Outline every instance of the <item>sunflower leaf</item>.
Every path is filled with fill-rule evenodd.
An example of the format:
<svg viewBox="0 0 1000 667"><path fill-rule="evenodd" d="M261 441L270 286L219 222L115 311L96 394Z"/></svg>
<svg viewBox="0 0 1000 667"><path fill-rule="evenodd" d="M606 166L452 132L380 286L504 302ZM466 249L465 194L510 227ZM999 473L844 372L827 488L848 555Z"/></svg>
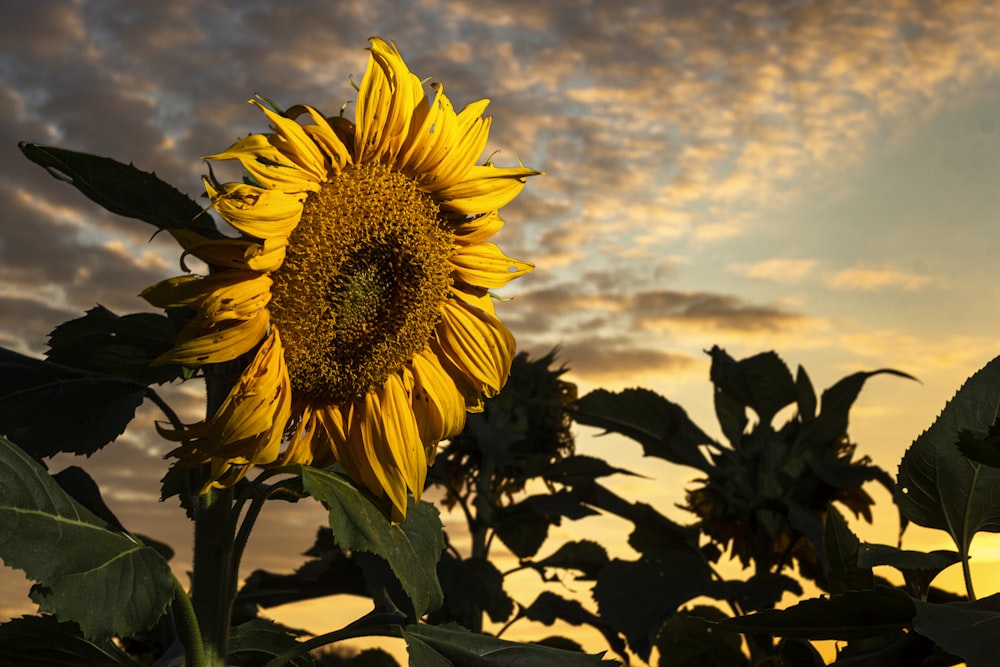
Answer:
<svg viewBox="0 0 1000 667"><path fill-rule="evenodd" d="M230 634L229 659L231 664L263 664L268 660L285 654L299 644L294 636L306 634L304 631L294 630L269 620L261 618L254 618L233 628ZM316 664L306 650L283 663L292 667L310 667Z"/></svg>
<svg viewBox="0 0 1000 667"><path fill-rule="evenodd" d="M77 369L29 357L0 348L0 431L38 459L62 452L90 455L120 435L134 416L136 408L142 403L147 389L143 384Z"/></svg>
<svg viewBox="0 0 1000 667"><path fill-rule="evenodd" d="M412 603L417 617L440 606L443 598L436 571L437 563L445 544L437 510L430 503L423 502L411 505L405 522L397 526L390 525L382 513L345 478L328 470L320 470L303 466L288 466L287 470L297 472L301 477L305 492L323 504L329 510L329 520L336 543L345 551L363 551L375 554L387 563Z"/></svg>
<svg viewBox="0 0 1000 667"><path fill-rule="evenodd" d="M0 435L0 557L8 566L23 570L36 584L31 595L43 612L53 613L58 619L76 621L86 638L98 640L135 633L152 626L165 610L173 596L173 578L167 562L152 548L125 534L108 529L106 522L72 499L43 468L22 449Z"/></svg>
<svg viewBox="0 0 1000 667"><path fill-rule="evenodd" d="M698 447L715 443L688 416L682 407L647 389L627 389L619 393L598 389L582 397L574 404L572 413L574 420L581 424L602 428L609 432L622 434L640 443L646 456L654 456L675 463L692 467L708 472L713 468Z"/></svg>
<svg viewBox="0 0 1000 667"><path fill-rule="evenodd" d="M130 164L126 165L110 158L20 141L19 148L27 158L46 169L53 177L73 185L91 200L113 213L143 221L161 229L176 229L193 231L209 239L222 238L211 217L203 211L203 207L152 173L142 171Z"/></svg>
<svg viewBox="0 0 1000 667"><path fill-rule="evenodd" d="M0 624L0 654L5 665L18 665L22 667L49 667L56 664L65 667L91 667L136 666L135 662L109 640L94 642L85 638L77 624L69 621L62 622L52 616L25 616Z"/></svg>
<svg viewBox="0 0 1000 667"><path fill-rule="evenodd" d="M87 311L84 316L60 324L49 335L49 350L46 356L52 362L148 384L169 382L181 376L185 371L177 365L151 366L151 362L174 346L178 329L167 316L151 313L137 313L120 316L99 305Z"/></svg>
<svg viewBox="0 0 1000 667"><path fill-rule="evenodd" d="M471 632L458 626L434 626L421 624L407 626L401 630L407 644L410 657L410 664L431 667L467 666L472 667L583 667L619 664L614 661L603 660L601 655L590 655L538 645L508 641L482 634Z"/></svg>
<svg viewBox="0 0 1000 667"><path fill-rule="evenodd" d="M930 427L913 442L900 463L895 499L904 515L910 520L922 526L948 531L961 553L966 555L973 536L977 531L1000 532L1000 497L994 492L1000 484L1000 469L972 461L963 455L956 444L962 432L988 433L1000 409L1000 356L968 379Z"/></svg>

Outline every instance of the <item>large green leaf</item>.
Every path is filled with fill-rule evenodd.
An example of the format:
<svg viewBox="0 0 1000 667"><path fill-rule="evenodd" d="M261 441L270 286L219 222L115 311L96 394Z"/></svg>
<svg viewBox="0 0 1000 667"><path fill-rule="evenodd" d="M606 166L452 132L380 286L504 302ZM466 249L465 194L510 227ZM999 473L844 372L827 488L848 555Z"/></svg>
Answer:
<svg viewBox="0 0 1000 667"><path fill-rule="evenodd" d="M619 393L598 389L579 399L574 405L573 417L578 423L603 428L610 432L620 433L640 443L645 455L658 457L674 463L690 466L706 472L712 469L699 446L716 444L688 416L682 407L647 389L627 389Z"/></svg>
<svg viewBox="0 0 1000 667"><path fill-rule="evenodd" d="M148 384L170 382L183 374L183 369L175 365L150 366L151 362L176 344L177 327L167 316L151 313L137 313L120 316L99 305L87 311L84 316L59 325L50 333L47 357L52 362Z"/></svg>
<svg viewBox="0 0 1000 667"><path fill-rule="evenodd" d="M107 529L105 522L67 495L36 460L5 438L0 437L0 557L8 566L25 571L28 577L38 583L31 595L42 611L54 613L59 619L76 621L87 638L101 639L138 632L152 626L165 610L173 595L173 578L166 561L152 548L127 535Z"/></svg>
<svg viewBox="0 0 1000 667"><path fill-rule="evenodd" d="M436 571L437 563L444 545L439 515L433 506L425 502L412 505L408 508L407 520L401 525L391 525L377 507L366 498L345 478L330 471L301 466L289 466L288 471L297 470L301 477L305 492L322 503L329 511L329 521L337 544L345 551L365 551L377 555L387 563L412 603L417 617L442 605L442 594Z"/></svg>
<svg viewBox="0 0 1000 667"><path fill-rule="evenodd" d="M512 642L481 634L475 633L453 626L434 626L422 625L407 625L401 632L407 644L410 655L410 665L416 667L583 667L620 664L615 661L603 660L601 655L589 655L538 645Z"/></svg>
<svg viewBox="0 0 1000 667"><path fill-rule="evenodd" d="M784 610L767 610L744 616L727 619L719 624L722 629L750 634L766 633L777 636L818 640L840 639L845 640L860 638L875 637L910 626L915 613L914 600L899 589L878 588L868 591L850 591L829 597L808 599Z"/></svg>
<svg viewBox="0 0 1000 667"><path fill-rule="evenodd" d="M19 147L27 158L46 169L53 177L73 185L90 199L113 213L140 220L162 229L182 229L196 232L208 238L222 238L211 217L204 212L203 207L152 173L142 171L130 164L126 165L109 158L21 141Z"/></svg>
<svg viewBox="0 0 1000 667"><path fill-rule="evenodd" d="M935 604L916 600L916 615L913 626L916 631L932 640L945 650L964 659L969 667L995 667L1000 651L1000 593L971 603Z"/></svg>
<svg viewBox="0 0 1000 667"><path fill-rule="evenodd" d="M0 431L38 459L62 452L85 454L93 453L121 434L134 416L135 410L142 402L147 390L145 385L126 380L93 373L29 357L0 348Z"/></svg>
<svg viewBox="0 0 1000 667"><path fill-rule="evenodd" d="M51 667L55 665L62 667L135 667L136 663L110 640L90 641L83 636L78 625L70 621L62 622L52 616L25 616L0 624L0 665L23 667Z"/></svg>
<svg viewBox="0 0 1000 667"><path fill-rule="evenodd" d="M905 516L919 525L946 531L951 535L961 554L967 554L972 537L977 531L1000 532L1000 469L973 462L961 454L956 444L963 430L986 434L995 422L1000 408L1000 356L972 376L945 407L935 422L913 442L900 463L895 498Z"/></svg>

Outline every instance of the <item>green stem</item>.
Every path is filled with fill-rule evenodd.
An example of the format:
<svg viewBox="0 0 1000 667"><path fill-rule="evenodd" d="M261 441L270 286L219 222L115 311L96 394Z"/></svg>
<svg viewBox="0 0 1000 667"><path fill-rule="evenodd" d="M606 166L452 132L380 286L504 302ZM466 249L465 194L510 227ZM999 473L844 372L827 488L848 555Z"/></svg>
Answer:
<svg viewBox="0 0 1000 667"><path fill-rule="evenodd" d="M190 599L180 582L174 576L173 581L174 594L173 611L175 622L179 629L180 639L185 651L185 660L188 667L205 667L204 649L196 615Z"/></svg>
<svg viewBox="0 0 1000 667"><path fill-rule="evenodd" d="M977 600L974 592L969 561L968 544L961 551L961 560L967 595L970 602Z"/></svg>
<svg viewBox="0 0 1000 667"><path fill-rule="evenodd" d="M196 498L194 557L194 567L192 577L192 602L202 632L206 667L220 667L226 664L232 604L235 593L236 576L233 570L234 565L233 556L235 523L231 518L233 495L232 489L212 489Z"/></svg>

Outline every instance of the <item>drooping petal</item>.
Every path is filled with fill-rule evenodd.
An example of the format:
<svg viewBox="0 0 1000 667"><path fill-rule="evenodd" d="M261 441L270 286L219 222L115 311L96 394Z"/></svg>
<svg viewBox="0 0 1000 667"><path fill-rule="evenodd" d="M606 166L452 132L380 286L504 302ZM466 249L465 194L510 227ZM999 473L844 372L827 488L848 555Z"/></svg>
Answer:
<svg viewBox="0 0 1000 667"><path fill-rule="evenodd" d="M536 170L524 167L498 168L487 165L472 167L463 180L435 193L435 197L443 207L464 215L472 215L501 208L514 199L523 188L527 177L541 174Z"/></svg>
<svg viewBox="0 0 1000 667"><path fill-rule="evenodd" d="M296 105L285 112L288 117L294 119L303 112L308 113L315 124L302 126L304 130L315 143L326 155L330 162L330 168L327 172L339 173L343 168L352 163L352 157L346 146L325 117L312 107L307 105Z"/></svg>
<svg viewBox="0 0 1000 667"><path fill-rule="evenodd" d="M426 472L426 458L410 401L399 378L390 374L383 387L370 390L366 396L352 405L352 413L350 419L350 439L361 443L364 449L364 455L380 485L398 512L405 518L408 488L418 499L422 491Z"/></svg>
<svg viewBox="0 0 1000 667"><path fill-rule="evenodd" d="M451 228L457 244L464 245L469 245L482 242L491 237L501 229L505 223L497 211L490 211L481 215L456 222Z"/></svg>
<svg viewBox="0 0 1000 667"><path fill-rule="evenodd" d="M184 329L178 337L175 347L161 355L151 362L152 365L174 364L195 368L208 364L230 361L249 351L263 339L269 324L269 314L265 308L249 318L215 328L204 333L198 330Z"/></svg>
<svg viewBox="0 0 1000 667"><path fill-rule="evenodd" d="M291 388L279 335L276 328L259 348L255 356L211 419L207 423L203 421L178 431L164 433L168 438L185 442L180 448L171 453L187 465L211 464L207 486L228 486L241 479L252 465L263 465L273 462L278 456L284 427L290 416Z"/></svg>
<svg viewBox="0 0 1000 667"><path fill-rule="evenodd" d="M456 367L483 386L484 393L489 397L495 395L506 383L515 350L515 341L507 328L494 316L482 310L469 306L460 300L449 299L442 302L442 319L435 332L435 336L444 354Z"/></svg>
<svg viewBox="0 0 1000 667"><path fill-rule="evenodd" d="M257 100L253 99L248 102L258 107L268 118L276 132L269 137L269 142L278 149L303 171L309 173L315 182L321 183L326 181L328 176L323 153L298 122L280 115Z"/></svg>
<svg viewBox="0 0 1000 667"><path fill-rule="evenodd" d="M442 367L438 358L431 350L426 350L413 356L411 364L414 379L413 396L413 411L416 417L423 442L435 444L443 440L452 438L463 430L466 419L466 411L464 398L453 380Z"/></svg>
<svg viewBox="0 0 1000 667"><path fill-rule="evenodd" d="M235 159L239 161L256 183L263 187L287 193L300 193L320 190L320 183L312 171L303 169L272 144L269 135L261 134L253 134L237 141L227 150L217 154L207 156L203 159L219 161Z"/></svg>
<svg viewBox="0 0 1000 667"><path fill-rule="evenodd" d="M234 227L248 235L260 239L265 239L287 237L299 223L303 212L304 196L300 194L287 194L278 190L260 188L250 185L232 183L222 185L220 190L216 190L209 181L205 180L206 191L212 200L214 207L222 217Z"/></svg>
<svg viewBox="0 0 1000 667"><path fill-rule="evenodd" d="M533 264L508 257L494 243L478 243L473 245L459 247L449 260L455 268L455 274L459 280L468 284L492 289L502 287L512 280L532 271L534 267Z"/></svg>

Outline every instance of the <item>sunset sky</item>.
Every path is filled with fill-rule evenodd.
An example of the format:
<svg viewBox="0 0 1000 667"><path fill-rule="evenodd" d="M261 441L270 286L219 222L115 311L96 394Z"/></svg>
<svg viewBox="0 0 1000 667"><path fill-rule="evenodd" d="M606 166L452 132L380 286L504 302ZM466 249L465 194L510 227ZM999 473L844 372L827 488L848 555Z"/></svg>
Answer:
<svg viewBox="0 0 1000 667"><path fill-rule="evenodd" d="M715 434L706 350L717 344L738 358L773 349L793 368L804 365L818 390L855 371L891 367L916 375L920 384L886 376L870 380L854 410L850 431L862 451L893 474L907 446L934 418L965 378L999 353L1000 295L997 283L1000 226L1000 3L981 1L764 2L459 1L165 2L5 1L0 37L0 346L41 356L49 330L99 303L121 314L148 308L136 295L146 286L177 272L177 246L164 234L152 240L149 226L107 213L23 158L16 143L23 140L110 156L156 174L193 197L200 197L205 156L267 126L247 100L258 92L285 107L304 102L334 116L345 102L350 116L372 34L393 40L417 75L441 82L457 107L488 96L493 124L487 152L500 167L522 162L543 172L508 209L497 242L508 254L535 262L537 269L500 293L514 298L497 309L524 349L539 355L556 346L581 390L646 386L685 406L702 427ZM143 409L134 430L82 465L95 477L126 526L176 545L179 573L189 557L188 528L174 504L156 504L167 448L147 433L155 411ZM618 491L687 521L673 506L691 472L642 460L639 446L578 429L580 449L652 478L618 483ZM325 516L320 509L301 505L276 508L250 548L247 568L292 569ZM28 610L20 574L4 568L0 581L0 617ZM1000 538L978 537L974 572L1000 572ZM947 548L946 538L914 530L909 548ZM893 541L893 519L864 533L869 540ZM597 521L609 540L624 544L625 526ZM895 514L884 491L872 490L887 518ZM196 405L192 389L174 393L184 405ZM573 537L580 526L565 523L559 535ZM982 588L986 594L1000 590L1000 577Z"/></svg>

